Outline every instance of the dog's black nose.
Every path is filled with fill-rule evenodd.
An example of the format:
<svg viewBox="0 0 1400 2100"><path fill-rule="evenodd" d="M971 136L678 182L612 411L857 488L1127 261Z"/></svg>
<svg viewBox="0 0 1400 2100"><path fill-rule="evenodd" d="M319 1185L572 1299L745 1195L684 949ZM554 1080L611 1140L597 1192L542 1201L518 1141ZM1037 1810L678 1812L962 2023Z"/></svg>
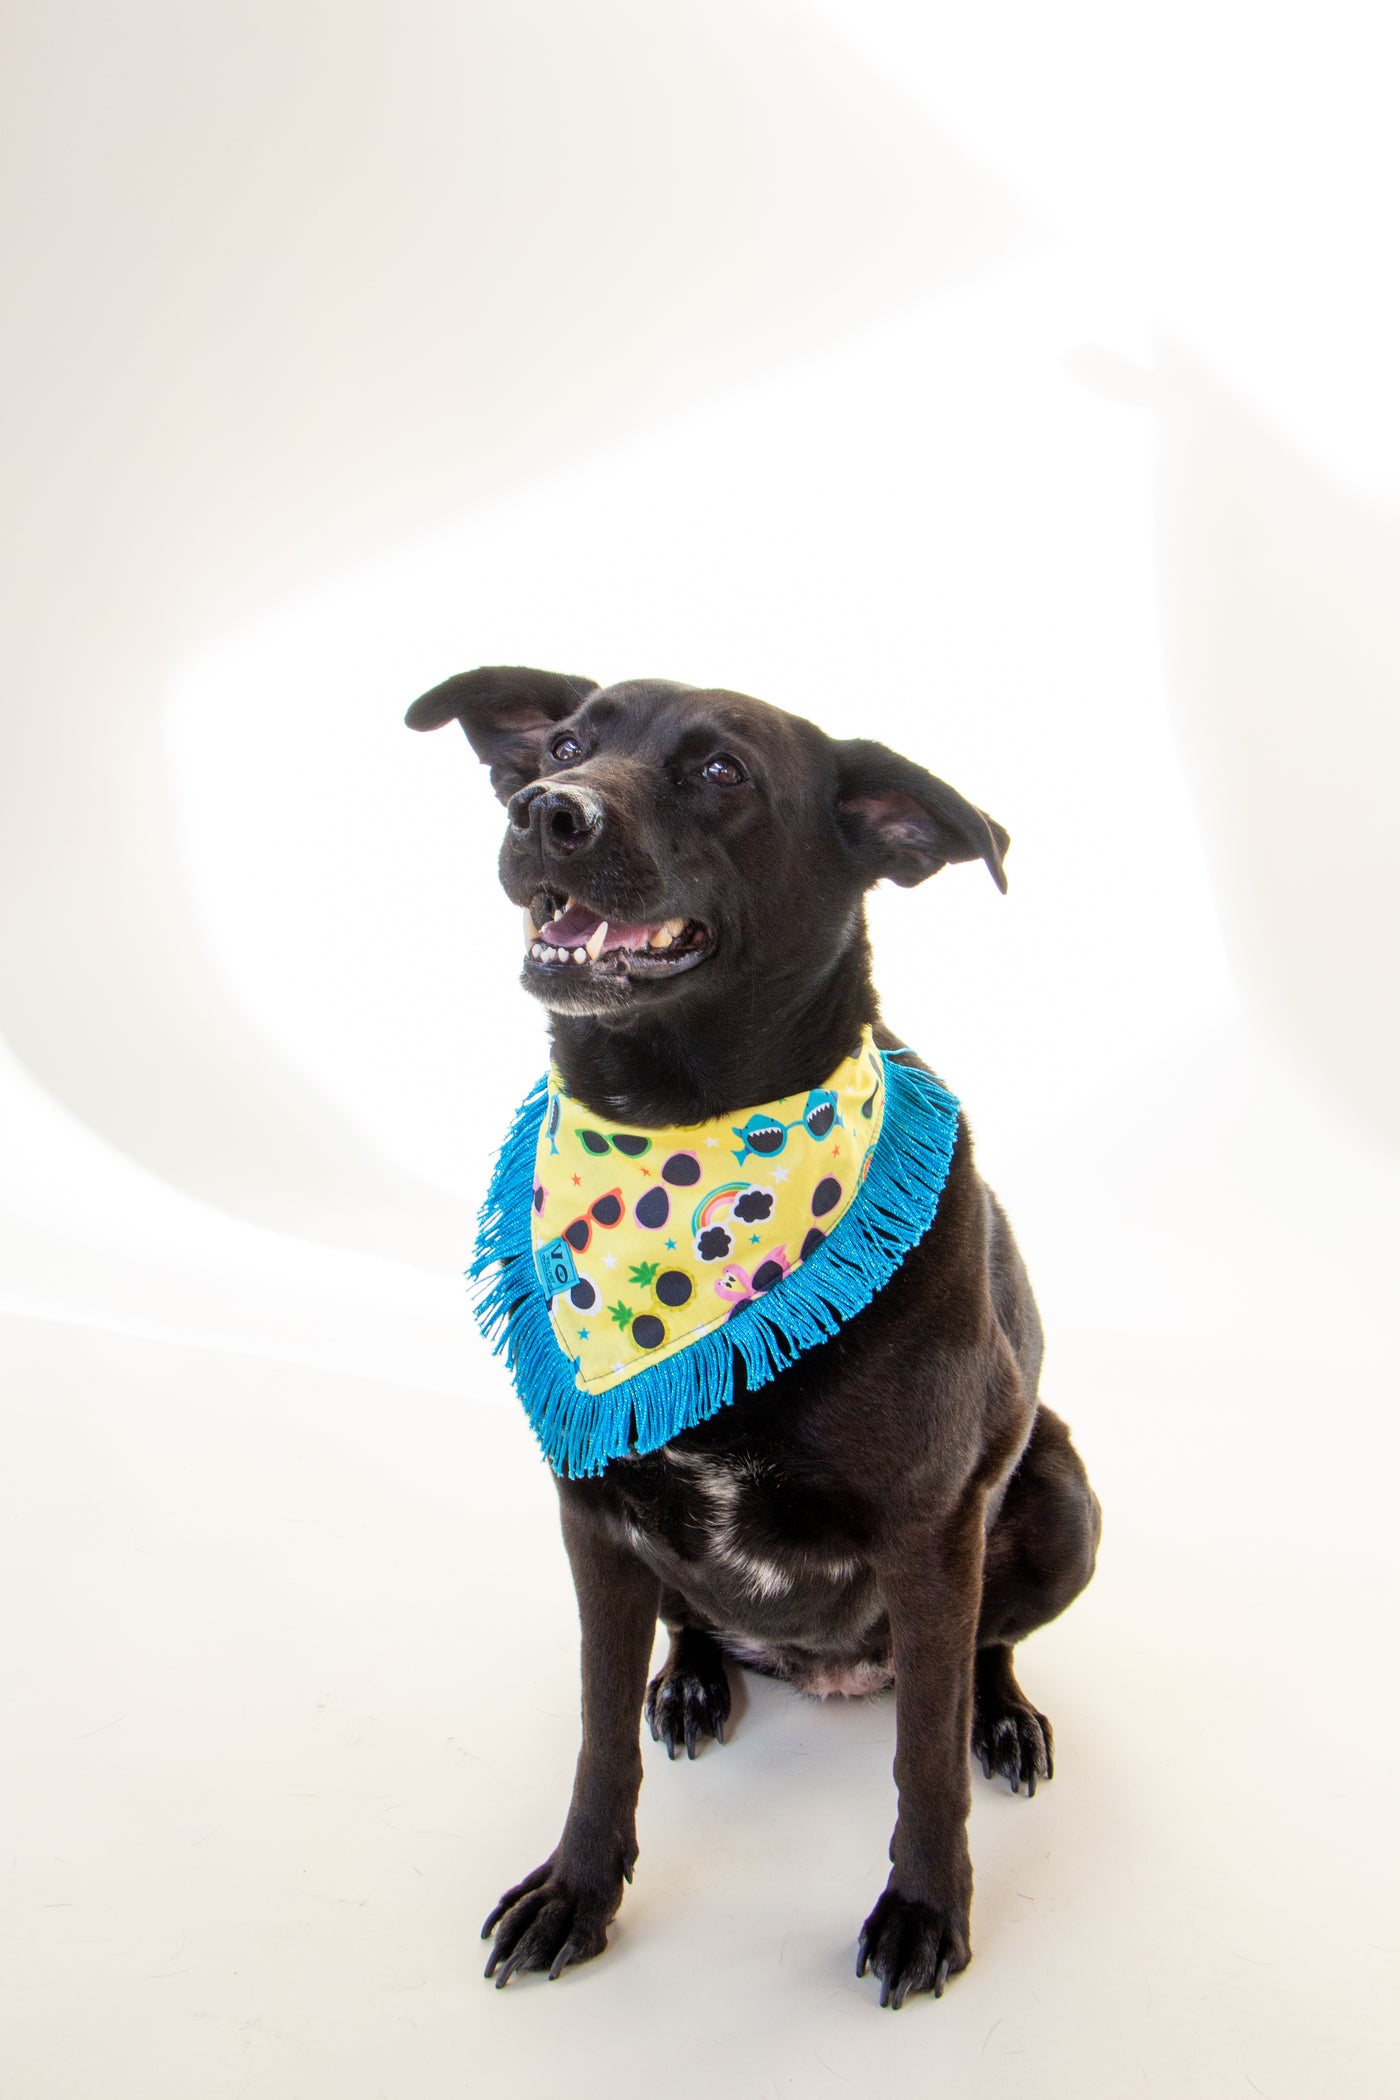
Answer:
<svg viewBox="0 0 1400 2100"><path fill-rule="evenodd" d="M534 829L543 849L558 854L571 855L592 845L603 828L604 812L599 798L584 786L548 786L536 782L513 795L506 808L511 827L521 833Z"/></svg>

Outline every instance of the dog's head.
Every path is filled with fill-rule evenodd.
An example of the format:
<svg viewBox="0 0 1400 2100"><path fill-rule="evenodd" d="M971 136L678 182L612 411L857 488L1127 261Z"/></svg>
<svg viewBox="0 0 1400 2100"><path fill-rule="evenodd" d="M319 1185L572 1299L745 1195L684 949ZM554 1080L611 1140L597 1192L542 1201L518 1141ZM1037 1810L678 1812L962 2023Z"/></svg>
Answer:
<svg viewBox="0 0 1400 2100"><path fill-rule="evenodd" d="M408 726L426 731L458 719L509 815L499 868L504 890L526 912L524 984L553 1011L624 1025L686 1004L781 999L787 989L828 979L860 928L862 894L882 876L909 887L951 863L982 859L1003 891L1007 832L942 781L877 742L833 739L800 717L740 694L644 679L601 689L589 679L514 666L458 674L418 699L407 713Z"/></svg>

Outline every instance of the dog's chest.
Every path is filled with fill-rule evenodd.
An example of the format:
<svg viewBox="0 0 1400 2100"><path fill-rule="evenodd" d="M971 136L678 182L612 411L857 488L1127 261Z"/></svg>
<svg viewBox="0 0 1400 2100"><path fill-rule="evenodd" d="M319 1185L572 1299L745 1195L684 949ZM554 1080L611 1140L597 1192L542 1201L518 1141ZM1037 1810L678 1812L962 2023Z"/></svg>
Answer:
<svg viewBox="0 0 1400 2100"><path fill-rule="evenodd" d="M862 1560L823 1497L796 1484L773 1459L745 1455L703 1456L671 1445L647 1460L613 1469L621 1506L620 1522L628 1543L665 1579L686 1593L754 1621L785 1616L792 1607L815 1594L848 1589L865 1574Z"/></svg>

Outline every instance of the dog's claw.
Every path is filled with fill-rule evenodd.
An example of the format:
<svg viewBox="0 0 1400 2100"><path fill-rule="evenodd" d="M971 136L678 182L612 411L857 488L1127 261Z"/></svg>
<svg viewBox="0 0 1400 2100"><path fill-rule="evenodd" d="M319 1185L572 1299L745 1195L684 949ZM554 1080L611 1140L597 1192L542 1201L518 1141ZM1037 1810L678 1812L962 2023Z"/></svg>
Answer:
<svg viewBox="0 0 1400 2100"><path fill-rule="evenodd" d="M577 1958L578 1950L577 1943L571 1938L564 1945L556 1956L548 1971L548 1980L552 1982L558 1978L571 1961Z"/></svg>
<svg viewBox="0 0 1400 2100"><path fill-rule="evenodd" d="M617 1907L621 1883L612 1897L579 1890L547 1863L505 1895L487 1920L486 1933L495 1928L495 1942L483 1973L500 1990L518 1973L543 1970L552 1981L569 1965L590 1959L605 1950L608 1924Z"/></svg>
<svg viewBox="0 0 1400 2100"><path fill-rule="evenodd" d="M506 1913L525 1897L536 1891L548 1878L551 1870L549 1863L545 1863L507 1891L493 1908L484 1923L481 1933L482 1939L490 1938Z"/></svg>
<svg viewBox="0 0 1400 2100"><path fill-rule="evenodd" d="M927 1992L941 1997L949 1975L966 1967L970 1954L965 1916L905 1897L888 1887L863 1926L858 1944L856 1974L863 1977L869 1968L881 1980L880 2006L898 2011L912 1993Z"/></svg>
<svg viewBox="0 0 1400 2100"><path fill-rule="evenodd" d="M1048 1718L1024 1702L1007 1702L990 1709L978 1704L973 1719L972 1748L988 1780L1000 1775L1006 1778L1013 1793L1019 1793L1023 1785L1028 1799L1034 1796L1039 1781L1053 1778L1053 1732Z"/></svg>
<svg viewBox="0 0 1400 2100"><path fill-rule="evenodd" d="M704 1738L712 1735L718 1743L724 1743L724 1725L730 1710L730 1687L718 1649L707 1641L679 1664L668 1663L648 1685L645 1704L645 1717L654 1741L664 1744L668 1758L674 1762L683 1744L688 1760L694 1761Z"/></svg>

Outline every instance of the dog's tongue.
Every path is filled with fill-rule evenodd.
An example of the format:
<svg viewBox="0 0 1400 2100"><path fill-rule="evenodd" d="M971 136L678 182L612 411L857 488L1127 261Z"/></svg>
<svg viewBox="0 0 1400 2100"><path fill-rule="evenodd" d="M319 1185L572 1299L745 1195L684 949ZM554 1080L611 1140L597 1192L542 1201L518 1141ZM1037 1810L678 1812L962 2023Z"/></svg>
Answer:
<svg viewBox="0 0 1400 2100"><path fill-rule="evenodd" d="M574 901L561 917L546 923L540 930L539 940L559 947L572 948L585 946L601 922L600 915ZM653 928L647 924L633 925L610 922L602 947L602 953L621 948L644 949Z"/></svg>

